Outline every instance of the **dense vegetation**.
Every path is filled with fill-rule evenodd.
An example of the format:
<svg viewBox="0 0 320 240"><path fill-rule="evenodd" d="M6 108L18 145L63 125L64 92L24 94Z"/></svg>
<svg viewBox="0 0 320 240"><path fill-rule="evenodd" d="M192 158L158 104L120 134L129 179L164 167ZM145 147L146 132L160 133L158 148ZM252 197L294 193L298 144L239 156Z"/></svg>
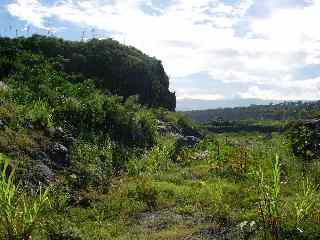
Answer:
<svg viewBox="0 0 320 240"><path fill-rule="evenodd" d="M67 69L79 62L71 58L67 62L62 52L78 53L87 47L90 53L92 46L110 47L116 45L125 52L138 52L143 66L149 66L149 58L136 50L109 40L94 40L88 43L70 42L49 38L34 36L33 38L1 39L0 53L0 239L18 240L23 239L73 240L98 239L279 239L320 239L319 186L320 182L319 145L319 121L299 121L286 127L287 132L277 131L288 123L272 121L268 122L258 121L235 123L237 128L243 128L241 133L233 131L210 134L207 125L199 125L182 115L171 111L174 107L164 99L149 102L136 96L142 89L136 85L137 89L131 94L130 89L107 85L115 79L132 79L132 72L123 78L114 70L114 78L105 78L97 73L106 67L101 66L95 70ZM126 65L130 57L126 55L119 59L118 66L107 66L112 70ZM159 79L166 75L161 70L150 79ZM84 54L85 63L90 65L97 56L92 59ZM61 43L62 53L56 51L56 43ZM42 47L34 49L32 43ZM111 58L119 55L111 52ZM274 127L265 129L266 124Z"/></svg>
<svg viewBox="0 0 320 240"><path fill-rule="evenodd" d="M263 105L252 105L248 107L223 108L219 109L203 110L188 111L183 113L195 120L200 122L219 121L246 121L255 120L264 121L268 120L277 121L296 120L306 118L308 118L320 112L320 101L308 102L304 102L300 101L298 102L287 102L275 104Z"/></svg>
<svg viewBox="0 0 320 240"><path fill-rule="evenodd" d="M4 38L0 38L0 53L2 57L0 77L3 77L16 70L7 62L13 60L24 52L30 52L43 56L51 62L54 68L68 74L69 77L75 82L82 82L89 78L93 79L96 86L104 92L107 90L112 93L126 98L133 95L139 95L139 101L144 104L154 107L162 106L171 110L175 109L176 102L175 95L168 90L169 86L169 79L164 70L160 61L144 54L140 51L132 47L128 47L117 42L111 39L101 40L93 39L87 42L78 42L66 41L52 37L47 37L36 35L29 38L18 38L14 39Z"/></svg>

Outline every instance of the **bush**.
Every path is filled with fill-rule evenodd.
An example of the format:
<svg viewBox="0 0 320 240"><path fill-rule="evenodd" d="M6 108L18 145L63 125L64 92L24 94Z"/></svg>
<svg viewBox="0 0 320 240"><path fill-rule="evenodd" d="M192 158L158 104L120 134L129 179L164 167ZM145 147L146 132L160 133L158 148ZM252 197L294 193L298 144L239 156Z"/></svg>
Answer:
<svg viewBox="0 0 320 240"><path fill-rule="evenodd" d="M52 117L53 110L49 107L48 103L40 100L35 102L34 102L28 110L27 114L26 115L27 120L30 120L35 126L40 127L42 128L47 127L49 128L53 126L53 122Z"/></svg>
<svg viewBox="0 0 320 240"><path fill-rule="evenodd" d="M289 137L291 145L292 150L295 155L300 157L305 160L309 161L313 159L319 158L320 154L320 133L316 126L302 123L299 123L294 125L289 133Z"/></svg>
<svg viewBox="0 0 320 240"><path fill-rule="evenodd" d="M112 174L112 149L111 145L109 141L99 144L85 142L80 140L75 145L72 151L72 163L78 172L82 179L81 184L87 186L93 185L94 186L103 186L107 184Z"/></svg>
<svg viewBox="0 0 320 240"><path fill-rule="evenodd" d="M144 176L139 182L136 188L136 191L138 200L140 200L144 202L149 210L152 210L156 208L158 203L157 201L158 197L158 192L157 190L150 179L145 177Z"/></svg>

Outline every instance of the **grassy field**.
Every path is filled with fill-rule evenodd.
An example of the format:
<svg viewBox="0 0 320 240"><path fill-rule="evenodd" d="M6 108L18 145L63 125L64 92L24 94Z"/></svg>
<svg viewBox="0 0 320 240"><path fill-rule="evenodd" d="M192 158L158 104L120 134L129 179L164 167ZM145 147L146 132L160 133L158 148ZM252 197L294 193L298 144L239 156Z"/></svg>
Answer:
<svg viewBox="0 0 320 240"><path fill-rule="evenodd" d="M272 139L256 134L229 135L221 134L206 138L192 149L184 149L174 163L169 157L175 142L169 138L161 138L157 145L141 158L130 160L128 173L113 178L108 192L93 188L79 193L79 206L69 206L68 202L70 197L61 192L54 195L52 207L43 222L47 227L35 229L34 239L199 239L320 239L320 228L319 193L318 188L320 167L318 162L303 162L292 155L285 135L274 135Z"/></svg>

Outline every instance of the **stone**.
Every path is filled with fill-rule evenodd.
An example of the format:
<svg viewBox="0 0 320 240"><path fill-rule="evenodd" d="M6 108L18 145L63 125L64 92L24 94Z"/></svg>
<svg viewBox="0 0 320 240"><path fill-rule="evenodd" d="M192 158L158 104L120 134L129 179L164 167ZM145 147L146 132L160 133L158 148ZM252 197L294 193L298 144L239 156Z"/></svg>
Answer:
<svg viewBox="0 0 320 240"><path fill-rule="evenodd" d="M176 148L180 149L184 147L191 148L196 145L196 144L200 142L200 141L197 137L191 136L184 136L186 137L179 138L177 139L176 144Z"/></svg>
<svg viewBox="0 0 320 240"><path fill-rule="evenodd" d="M174 134L174 135L182 133L181 132L181 131L177 126L172 123L162 121L158 120L157 121L157 130L161 135L165 135Z"/></svg>
<svg viewBox="0 0 320 240"><path fill-rule="evenodd" d="M54 163L55 163L59 166L68 166L70 165L70 161L68 155L68 148L63 145L59 143L55 143L51 145L49 149L49 153L50 157Z"/></svg>
<svg viewBox="0 0 320 240"><path fill-rule="evenodd" d="M41 161L45 161L49 159L49 158L45 152L39 151L34 151L36 152L32 152L32 158L35 160Z"/></svg>
<svg viewBox="0 0 320 240"><path fill-rule="evenodd" d="M54 180L55 176L54 172L46 165L42 163L37 163L34 167L33 171L35 172L34 180L35 180L41 183L47 184Z"/></svg>
<svg viewBox="0 0 320 240"><path fill-rule="evenodd" d="M239 231L243 234L247 235L251 234L255 232L257 227L255 221L244 221L240 223L239 223L237 227L238 227Z"/></svg>
<svg viewBox="0 0 320 240"><path fill-rule="evenodd" d="M63 127L59 127L57 128L56 128L54 133L56 137L63 137L65 133L63 129L61 128Z"/></svg>

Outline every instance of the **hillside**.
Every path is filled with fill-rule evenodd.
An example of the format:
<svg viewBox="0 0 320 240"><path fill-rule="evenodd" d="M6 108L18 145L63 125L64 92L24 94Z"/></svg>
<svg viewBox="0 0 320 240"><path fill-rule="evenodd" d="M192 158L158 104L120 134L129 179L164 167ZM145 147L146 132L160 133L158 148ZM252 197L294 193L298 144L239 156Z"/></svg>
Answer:
<svg viewBox="0 0 320 240"><path fill-rule="evenodd" d="M148 56L137 49L123 45L111 39L101 40L93 39L87 42L74 42L52 37L46 37L38 35L27 38L22 37L13 39L5 38L0 38L0 44L1 56L8 57L12 60L23 52L30 52L43 56L50 62L56 70L66 73L73 81L81 82L88 78L93 79L96 86L100 89L104 91L108 90L112 93L126 98L133 95L139 95L139 101L144 104L151 107L164 107L174 111L176 103L175 94L169 91L169 79L164 70L160 61L154 58ZM3 78L14 70L2 59L0 77Z"/></svg>

